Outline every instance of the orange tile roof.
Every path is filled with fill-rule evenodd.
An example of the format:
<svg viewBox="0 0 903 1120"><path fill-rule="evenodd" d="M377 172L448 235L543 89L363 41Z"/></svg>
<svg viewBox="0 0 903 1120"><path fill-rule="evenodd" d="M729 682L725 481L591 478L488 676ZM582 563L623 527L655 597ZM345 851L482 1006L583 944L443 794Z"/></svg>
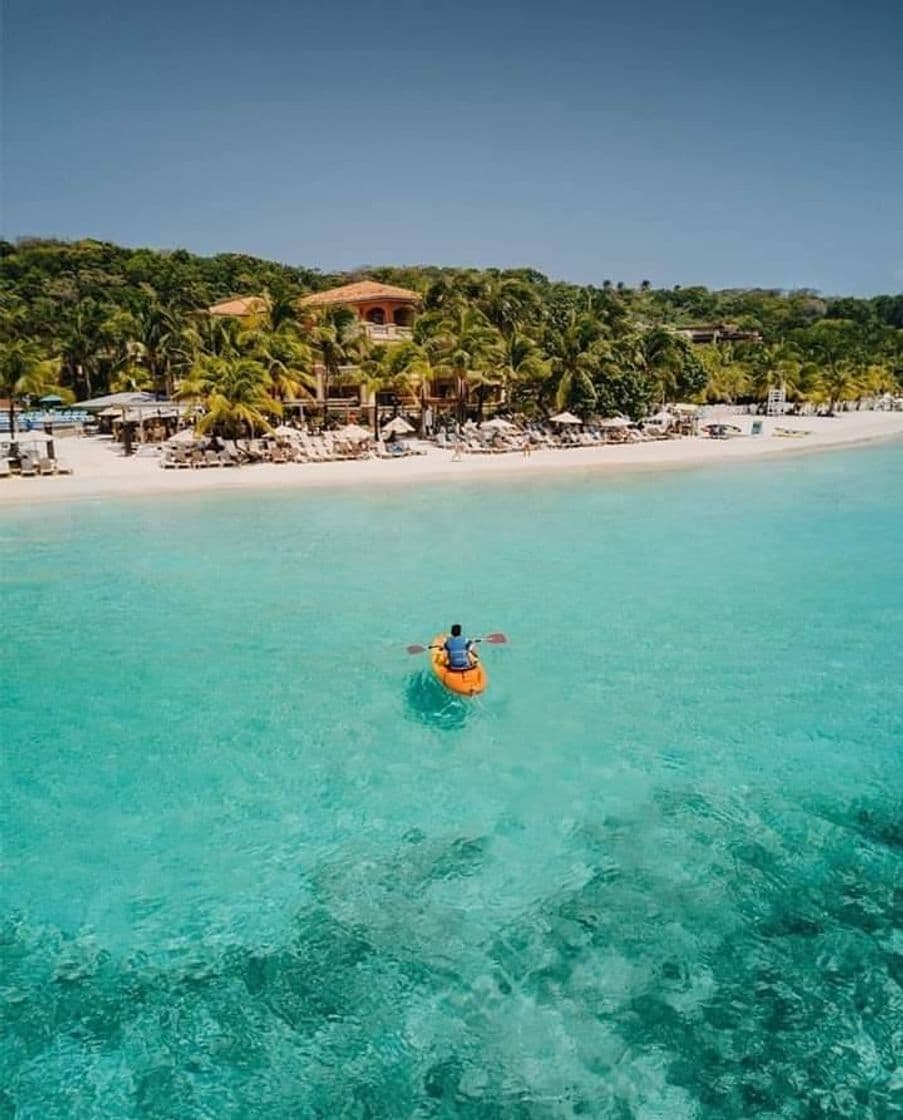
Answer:
<svg viewBox="0 0 903 1120"><path fill-rule="evenodd" d="M215 304L207 309L210 315L241 318L265 311L267 307L267 302L265 298L260 296L247 296L245 297L233 297Z"/></svg>
<svg viewBox="0 0 903 1120"><path fill-rule="evenodd" d="M421 296L415 291L367 280L349 284L336 288L312 294L301 299L300 303L304 306L323 306L335 304L350 304L382 299L402 300L408 302L420 302Z"/></svg>

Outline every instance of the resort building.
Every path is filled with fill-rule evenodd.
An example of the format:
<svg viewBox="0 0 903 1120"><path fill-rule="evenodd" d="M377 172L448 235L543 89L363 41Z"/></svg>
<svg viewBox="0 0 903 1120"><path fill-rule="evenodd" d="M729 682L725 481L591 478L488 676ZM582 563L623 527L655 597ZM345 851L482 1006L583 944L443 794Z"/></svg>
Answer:
<svg viewBox="0 0 903 1120"><path fill-rule="evenodd" d="M411 340L413 323L421 303L421 296L415 291L370 280L365 280L311 294L298 301L302 316L306 310L318 310L330 307L346 307L357 315L369 340L377 344L390 344ZM390 392L373 393L366 384L356 382L354 369L345 370L341 384L330 385L328 402L323 401L323 375L318 376L320 402L348 412L353 408L365 409L375 420L375 413L395 409L402 403Z"/></svg>
<svg viewBox="0 0 903 1120"><path fill-rule="evenodd" d="M707 344L721 342L743 342L758 343L762 341L761 334L754 330L743 330L736 327L722 323L707 323L675 328L676 332L695 344Z"/></svg>
<svg viewBox="0 0 903 1120"><path fill-rule="evenodd" d="M412 338L411 328L421 302L421 296L414 291L373 281L366 280L315 293L302 298L299 302L300 308L322 308L332 306L345 306L354 311L361 320L370 339L375 342L388 342L401 341Z"/></svg>
<svg viewBox="0 0 903 1120"><path fill-rule="evenodd" d="M413 325L422 303L420 294L412 290L371 280L363 280L307 295L298 300L299 315L332 307L346 307L357 316L368 339L379 346L397 344L413 339ZM326 379L321 366L317 370L317 407L347 417L358 414L367 415L372 423L401 411L420 418L429 426L433 419L455 410L457 406L456 386L452 378L439 380L427 386L423 399L404 398L392 391L375 392L361 380L355 367L344 367L340 377L329 383L328 402L325 398ZM268 310L268 302L264 296L234 296L206 309L208 315L236 318L249 327L259 321ZM487 386L482 389L482 406L497 407L501 399L500 390ZM300 400L286 403L301 410L310 405Z"/></svg>
<svg viewBox="0 0 903 1120"><path fill-rule="evenodd" d="M260 321L267 313L269 306L267 299L262 296L235 296L217 303L206 309L207 313L212 316L238 319L246 326L251 326Z"/></svg>

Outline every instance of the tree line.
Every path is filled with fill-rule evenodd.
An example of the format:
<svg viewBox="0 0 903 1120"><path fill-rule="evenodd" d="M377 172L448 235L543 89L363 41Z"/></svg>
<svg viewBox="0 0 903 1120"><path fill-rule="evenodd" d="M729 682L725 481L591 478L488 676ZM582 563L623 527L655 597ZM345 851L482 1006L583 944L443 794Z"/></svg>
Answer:
<svg viewBox="0 0 903 1120"><path fill-rule="evenodd" d="M764 400L770 387L783 385L789 398L833 408L842 401L900 392L903 381L903 294L870 298L824 297L813 291L714 290L699 286L658 289L609 281L583 286L553 280L532 269L369 268L350 274L327 274L233 253L204 258L183 250L128 249L92 240L72 242L29 239L0 243L0 395L24 400L52 390L71 400L127 389L147 389L201 403L206 427L228 432L262 427L281 414L284 400L315 399L318 372L327 390L350 381L404 401L424 401L436 381L451 386L450 400L459 417L477 412L503 388L507 408L533 416L567 407L582 416L624 413L639 419L664 401L754 402ZM424 301L410 340L390 345L373 345L352 310L334 307L306 315L297 306L300 296L365 277L414 289ZM265 297L265 309L249 323L209 316L202 310L222 299L241 294ZM758 338L694 345L678 329L701 322L728 323Z"/></svg>

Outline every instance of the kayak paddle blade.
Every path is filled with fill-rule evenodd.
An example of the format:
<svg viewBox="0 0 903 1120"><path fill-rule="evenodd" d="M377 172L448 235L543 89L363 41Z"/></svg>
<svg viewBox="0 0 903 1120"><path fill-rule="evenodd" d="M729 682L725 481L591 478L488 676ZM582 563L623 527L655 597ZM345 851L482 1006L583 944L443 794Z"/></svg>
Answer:
<svg viewBox="0 0 903 1120"><path fill-rule="evenodd" d="M485 637L484 641L490 644L507 644L508 638L504 633L497 632L491 633Z"/></svg>
<svg viewBox="0 0 903 1120"><path fill-rule="evenodd" d="M426 647L422 645L418 645L409 645L407 648L407 653L411 655L418 654L422 653L426 651Z"/></svg>

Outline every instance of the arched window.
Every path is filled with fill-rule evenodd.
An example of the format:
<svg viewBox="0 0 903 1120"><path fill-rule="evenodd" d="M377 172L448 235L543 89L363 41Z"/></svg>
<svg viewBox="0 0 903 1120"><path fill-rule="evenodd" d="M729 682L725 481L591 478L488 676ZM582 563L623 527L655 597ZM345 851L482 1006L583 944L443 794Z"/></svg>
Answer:
<svg viewBox="0 0 903 1120"><path fill-rule="evenodd" d="M369 310L366 315L367 321L379 325L383 325L385 322L385 312L383 308L379 307L376 307Z"/></svg>
<svg viewBox="0 0 903 1120"><path fill-rule="evenodd" d="M413 314L411 308L405 307L397 307L394 311L394 323L400 326L407 327L412 324Z"/></svg>

